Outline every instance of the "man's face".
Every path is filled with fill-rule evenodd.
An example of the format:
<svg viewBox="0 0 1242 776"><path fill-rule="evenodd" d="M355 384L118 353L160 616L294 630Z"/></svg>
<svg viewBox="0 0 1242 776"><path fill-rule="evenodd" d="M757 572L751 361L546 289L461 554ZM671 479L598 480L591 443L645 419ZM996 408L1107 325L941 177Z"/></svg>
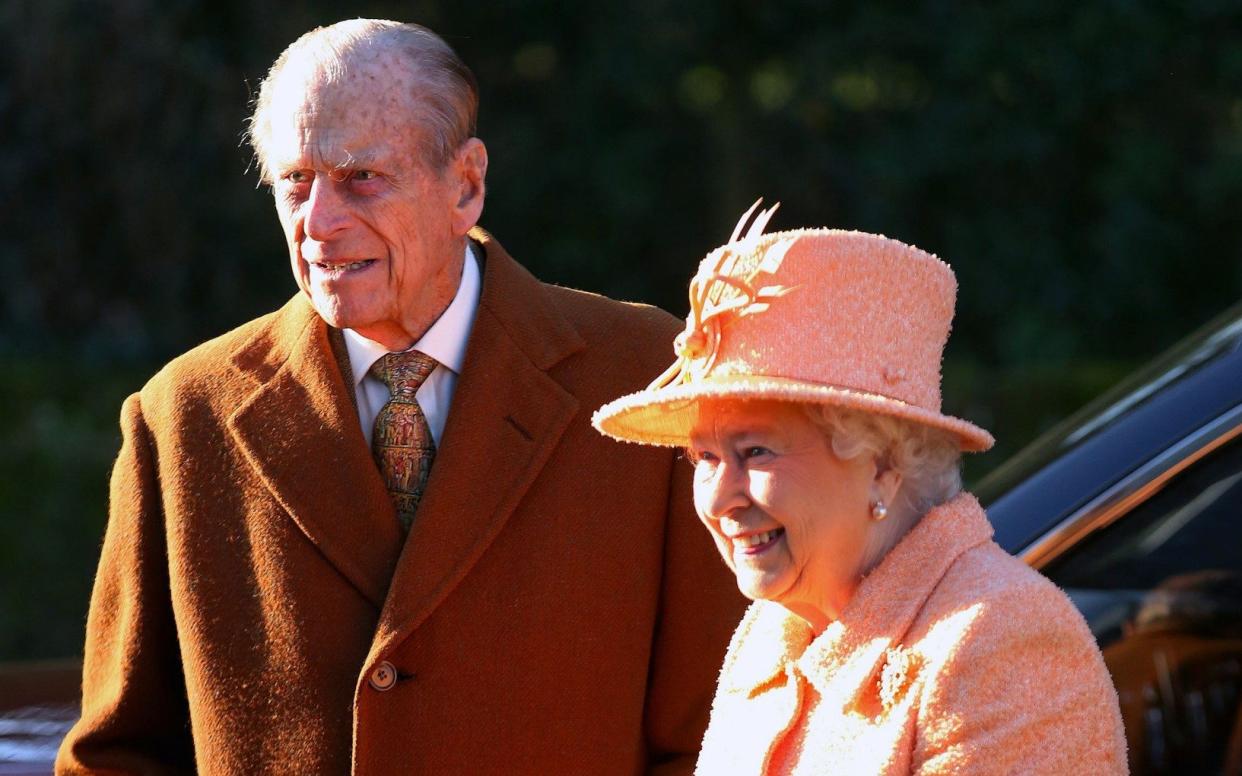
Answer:
<svg viewBox="0 0 1242 776"><path fill-rule="evenodd" d="M322 317L334 327L351 328L395 351L413 344L451 302L461 276L465 232L476 222L482 203L486 154L478 140L469 140L443 170L432 169L421 157L417 85L409 67L392 55L380 54L368 61L351 65L345 75L329 85L319 72L283 74L269 112L270 131L263 149L272 174L275 203L288 245L294 277Z"/></svg>

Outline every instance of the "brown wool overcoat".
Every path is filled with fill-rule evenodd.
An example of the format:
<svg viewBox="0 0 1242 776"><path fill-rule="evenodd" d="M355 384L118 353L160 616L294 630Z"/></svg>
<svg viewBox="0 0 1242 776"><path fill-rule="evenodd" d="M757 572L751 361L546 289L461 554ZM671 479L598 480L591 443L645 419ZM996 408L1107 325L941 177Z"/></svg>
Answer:
<svg viewBox="0 0 1242 776"><path fill-rule="evenodd" d="M609 399L640 387L667 363L677 322L661 311L540 283L513 261L489 234L471 233L486 250L480 303L442 441L420 510L406 541L363 438L327 328L303 297L173 361L123 406L123 445L113 474L110 516L87 627L83 715L60 749L58 773L356 774L634 774L646 771L689 772L698 749L720 660L744 603L692 513L688 467L667 449L623 445L602 439L589 425L590 412Z"/></svg>

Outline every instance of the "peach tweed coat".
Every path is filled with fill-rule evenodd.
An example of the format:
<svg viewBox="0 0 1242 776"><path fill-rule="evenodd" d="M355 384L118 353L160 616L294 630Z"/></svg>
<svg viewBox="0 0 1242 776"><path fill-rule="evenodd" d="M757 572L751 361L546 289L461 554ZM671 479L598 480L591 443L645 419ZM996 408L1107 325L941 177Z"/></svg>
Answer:
<svg viewBox="0 0 1242 776"><path fill-rule="evenodd" d="M815 639L804 622L773 602L754 603L738 626L725 659L697 772L701 774L740 776L756 774L1093 774L1126 773L1125 744L1115 691L1095 643L1080 614L1060 589L991 542L991 527L974 496L964 494L927 514L866 578L840 618Z"/></svg>
<svg viewBox="0 0 1242 776"><path fill-rule="evenodd" d="M689 469L668 449L619 445L598 435L588 423L590 411L623 391L637 389L662 367L679 323L663 312L539 283L481 229L471 234L486 250L480 304L436 461L417 518L406 541L367 447L326 327L303 297L173 361L123 406L123 443L112 481L110 517L90 612L85 657L83 716L61 747L59 773L349 774L621 774L690 772L707 719L715 671L744 603L690 510ZM367 678L386 661L396 669L396 683L378 690Z"/></svg>

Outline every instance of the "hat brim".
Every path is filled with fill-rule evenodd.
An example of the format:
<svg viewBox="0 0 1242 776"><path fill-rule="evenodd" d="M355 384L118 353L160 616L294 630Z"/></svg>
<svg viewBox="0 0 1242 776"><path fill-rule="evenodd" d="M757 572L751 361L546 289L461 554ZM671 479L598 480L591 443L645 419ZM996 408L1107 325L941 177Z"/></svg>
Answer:
<svg viewBox="0 0 1242 776"><path fill-rule="evenodd" d="M757 399L826 404L889 415L947 431L956 437L963 452L982 452L993 446L994 438L986 430L958 418L941 414L894 399L862 391L777 377L741 375L725 378L708 378L657 389L648 389L621 397L605 405L593 414L592 423L601 433L618 440L653 445L681 447L688 445L690 432L697 420L699 400L712 398Z"/></svg>

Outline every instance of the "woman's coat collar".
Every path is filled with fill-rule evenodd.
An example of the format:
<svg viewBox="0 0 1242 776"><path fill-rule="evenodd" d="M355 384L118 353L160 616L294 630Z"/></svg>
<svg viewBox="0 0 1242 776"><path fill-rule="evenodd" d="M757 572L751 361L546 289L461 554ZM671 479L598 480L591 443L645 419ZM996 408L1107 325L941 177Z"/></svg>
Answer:
<svg viewBox="0 0 1242 776"><path fill-rule="evenodd" d="M775 603L760 601L751 606L737 629L721 677L722 691L752 697L781 684L792 674L803 675L821 695L851 702L882 667L887 651L901 643L915 617L951 565L965 552L991 539L993 530L975 496L963 493L926 514L862 582L841 616L815 638L806 622Z"/></svg>

